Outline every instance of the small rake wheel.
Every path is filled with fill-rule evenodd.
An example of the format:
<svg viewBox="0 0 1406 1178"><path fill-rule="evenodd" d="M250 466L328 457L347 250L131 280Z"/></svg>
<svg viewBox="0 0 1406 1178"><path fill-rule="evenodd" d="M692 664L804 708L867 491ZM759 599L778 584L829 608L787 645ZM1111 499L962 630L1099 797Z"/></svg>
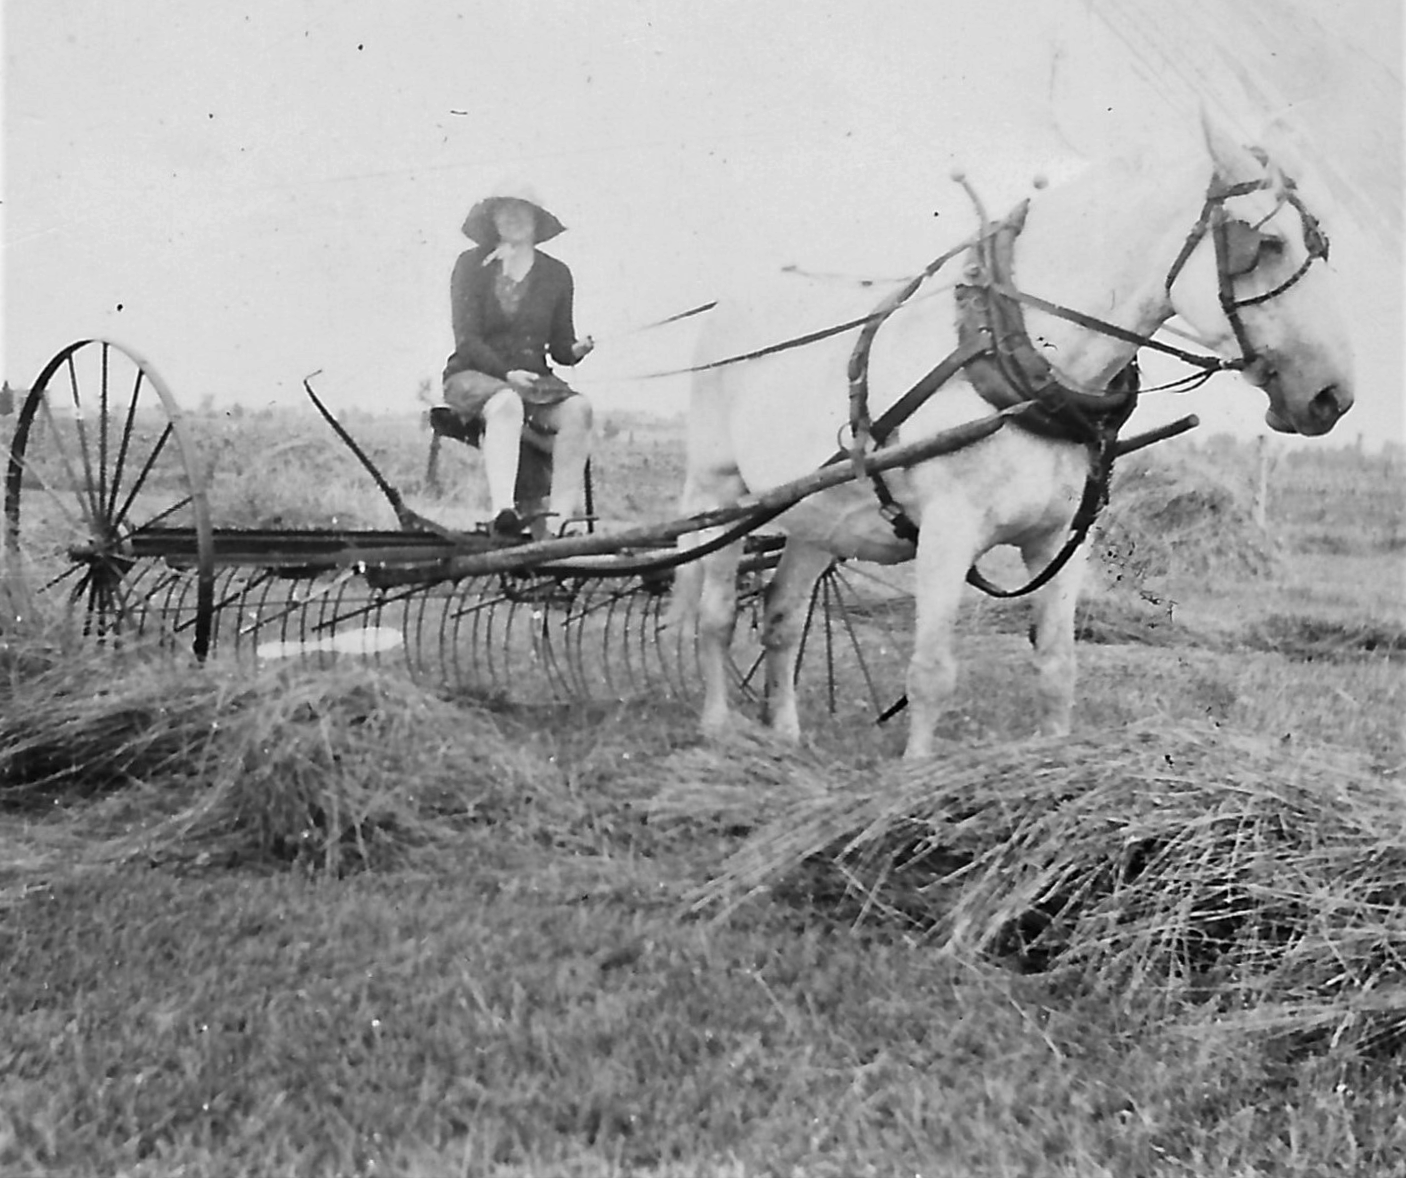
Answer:
<svg viewBox="0 0 1406 1178"><path fill-rule="evenodd" d="M855 562L835 561L817 582L805 616L795 675L803 705L808 696L811 708L834 715L855 712L878 720L886 716L901 697L906 670L914 612L909 570ZM764 692L764 651L758 650L764 610L764 587L761 581L740 587L739 637L733 651L733 677L745 696L759 702Z"/></svg>
<svg viewBox="0 0 1406 1178"><path fill-rule="evenodd" d="M214 545L200 458L168 387L147 361L117 343L94 338L65 347L45 366L20 408L10 447L4 490L5 580L25 596L61 594L82 617L84 634L108 641L158 628L163 639L189 647L201 659L208 652L213 615ZM195 572L195 609L172 614L158 604L169 597L176 572L140 558L139 546L154 530L186 528L195 538L184 560Z"/></svg>

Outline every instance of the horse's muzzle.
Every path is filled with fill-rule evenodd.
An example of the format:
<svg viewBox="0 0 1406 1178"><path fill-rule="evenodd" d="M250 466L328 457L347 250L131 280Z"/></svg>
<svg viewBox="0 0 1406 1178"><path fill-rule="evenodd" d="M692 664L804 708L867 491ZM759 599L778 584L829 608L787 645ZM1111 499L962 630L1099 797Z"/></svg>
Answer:
<svg viewBox="0 0 1406 1178"><path fill-rule="evenodd" d="M1285 433L1296 433L1306 436L1317 436L1329 432L1337 422L1352 406L1354 399L1352 393L1336 384L1332 384L1325 387L1308 402L1302 413L1289 417L1271 407L1265 414L1266 423L1274 430Z"/></svg>

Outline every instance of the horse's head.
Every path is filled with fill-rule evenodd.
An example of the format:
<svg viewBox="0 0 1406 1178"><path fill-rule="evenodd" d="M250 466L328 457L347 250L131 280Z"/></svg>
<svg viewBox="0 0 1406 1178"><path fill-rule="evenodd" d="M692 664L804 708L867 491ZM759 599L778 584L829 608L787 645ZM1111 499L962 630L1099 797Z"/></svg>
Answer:
<svg viewBox="0 0 1406 1178"><path fill-rule="evenodd" d="M1328 238L1297 192L1291 179L1261 152L1240 146L1232 137L1203 119L1205 137L1214 168L1201 218L1167 280L1171 304L1219 353L1240 363L1248 381L1264 389L1269 399L1266 422L1280 432L1316 435L1328 432L1353 403L1353 364L1345 328L1334 294L1334 277L1327 265Z"/></svg>

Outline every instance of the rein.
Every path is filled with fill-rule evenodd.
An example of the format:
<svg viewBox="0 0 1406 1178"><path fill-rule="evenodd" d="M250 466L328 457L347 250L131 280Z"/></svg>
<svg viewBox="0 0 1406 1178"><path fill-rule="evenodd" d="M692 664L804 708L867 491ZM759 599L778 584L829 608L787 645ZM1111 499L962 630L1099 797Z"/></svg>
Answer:
<svg viewBox="0 0 1406 1178"><path fill-rule="evenodd" d="M647 380L699 373L765 357L811 344L887 318L894 308L889 306L887 300L879 308L869 314L777 342L754 350L691 366L642 374L631 379ZM922 277L909 284L916 290L914 283L920 283L945 262L971 245L970 240L953 248L929 265ZM715 303L699 310L712 309Z"/></svg>

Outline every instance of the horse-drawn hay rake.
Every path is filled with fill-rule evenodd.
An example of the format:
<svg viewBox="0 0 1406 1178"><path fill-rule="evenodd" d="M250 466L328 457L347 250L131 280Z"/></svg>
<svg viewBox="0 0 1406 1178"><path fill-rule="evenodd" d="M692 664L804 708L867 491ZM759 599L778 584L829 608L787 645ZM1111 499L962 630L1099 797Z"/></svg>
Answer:
<svg viewBox="0 0 1406 1178"><path fill-rule="evenodd" d="M5 578L12 601L63 600L66 616L88 638L111 645L152 641L201 657L318 659L354 655L406 668L414 677L460 690L531 702L694 695L697 675L693 632L665 624L671 568L692 556L674 541L707 528L749 531L821 486L855 476L849 464L838 464L742 508L653 525L524 543L498 539L483 531L453 532L409 511L331 416L326 415L392 500L403 530L228 528L213 523L208 495L209 463L194 430L158 373L142 358L110 340L86 340L66 347L47 364L19 408L10 445L5 484ZM901 633L912 601L895 583L838 566L823 580L812 603L806 680L823 686L829 706L881 710L901 688ZM752 532L739 577L747 608L738 631L754 630L767 571L779 560L782 536ZM742 638L735 668L738 681L749 688L757 667Z"/></svg>

